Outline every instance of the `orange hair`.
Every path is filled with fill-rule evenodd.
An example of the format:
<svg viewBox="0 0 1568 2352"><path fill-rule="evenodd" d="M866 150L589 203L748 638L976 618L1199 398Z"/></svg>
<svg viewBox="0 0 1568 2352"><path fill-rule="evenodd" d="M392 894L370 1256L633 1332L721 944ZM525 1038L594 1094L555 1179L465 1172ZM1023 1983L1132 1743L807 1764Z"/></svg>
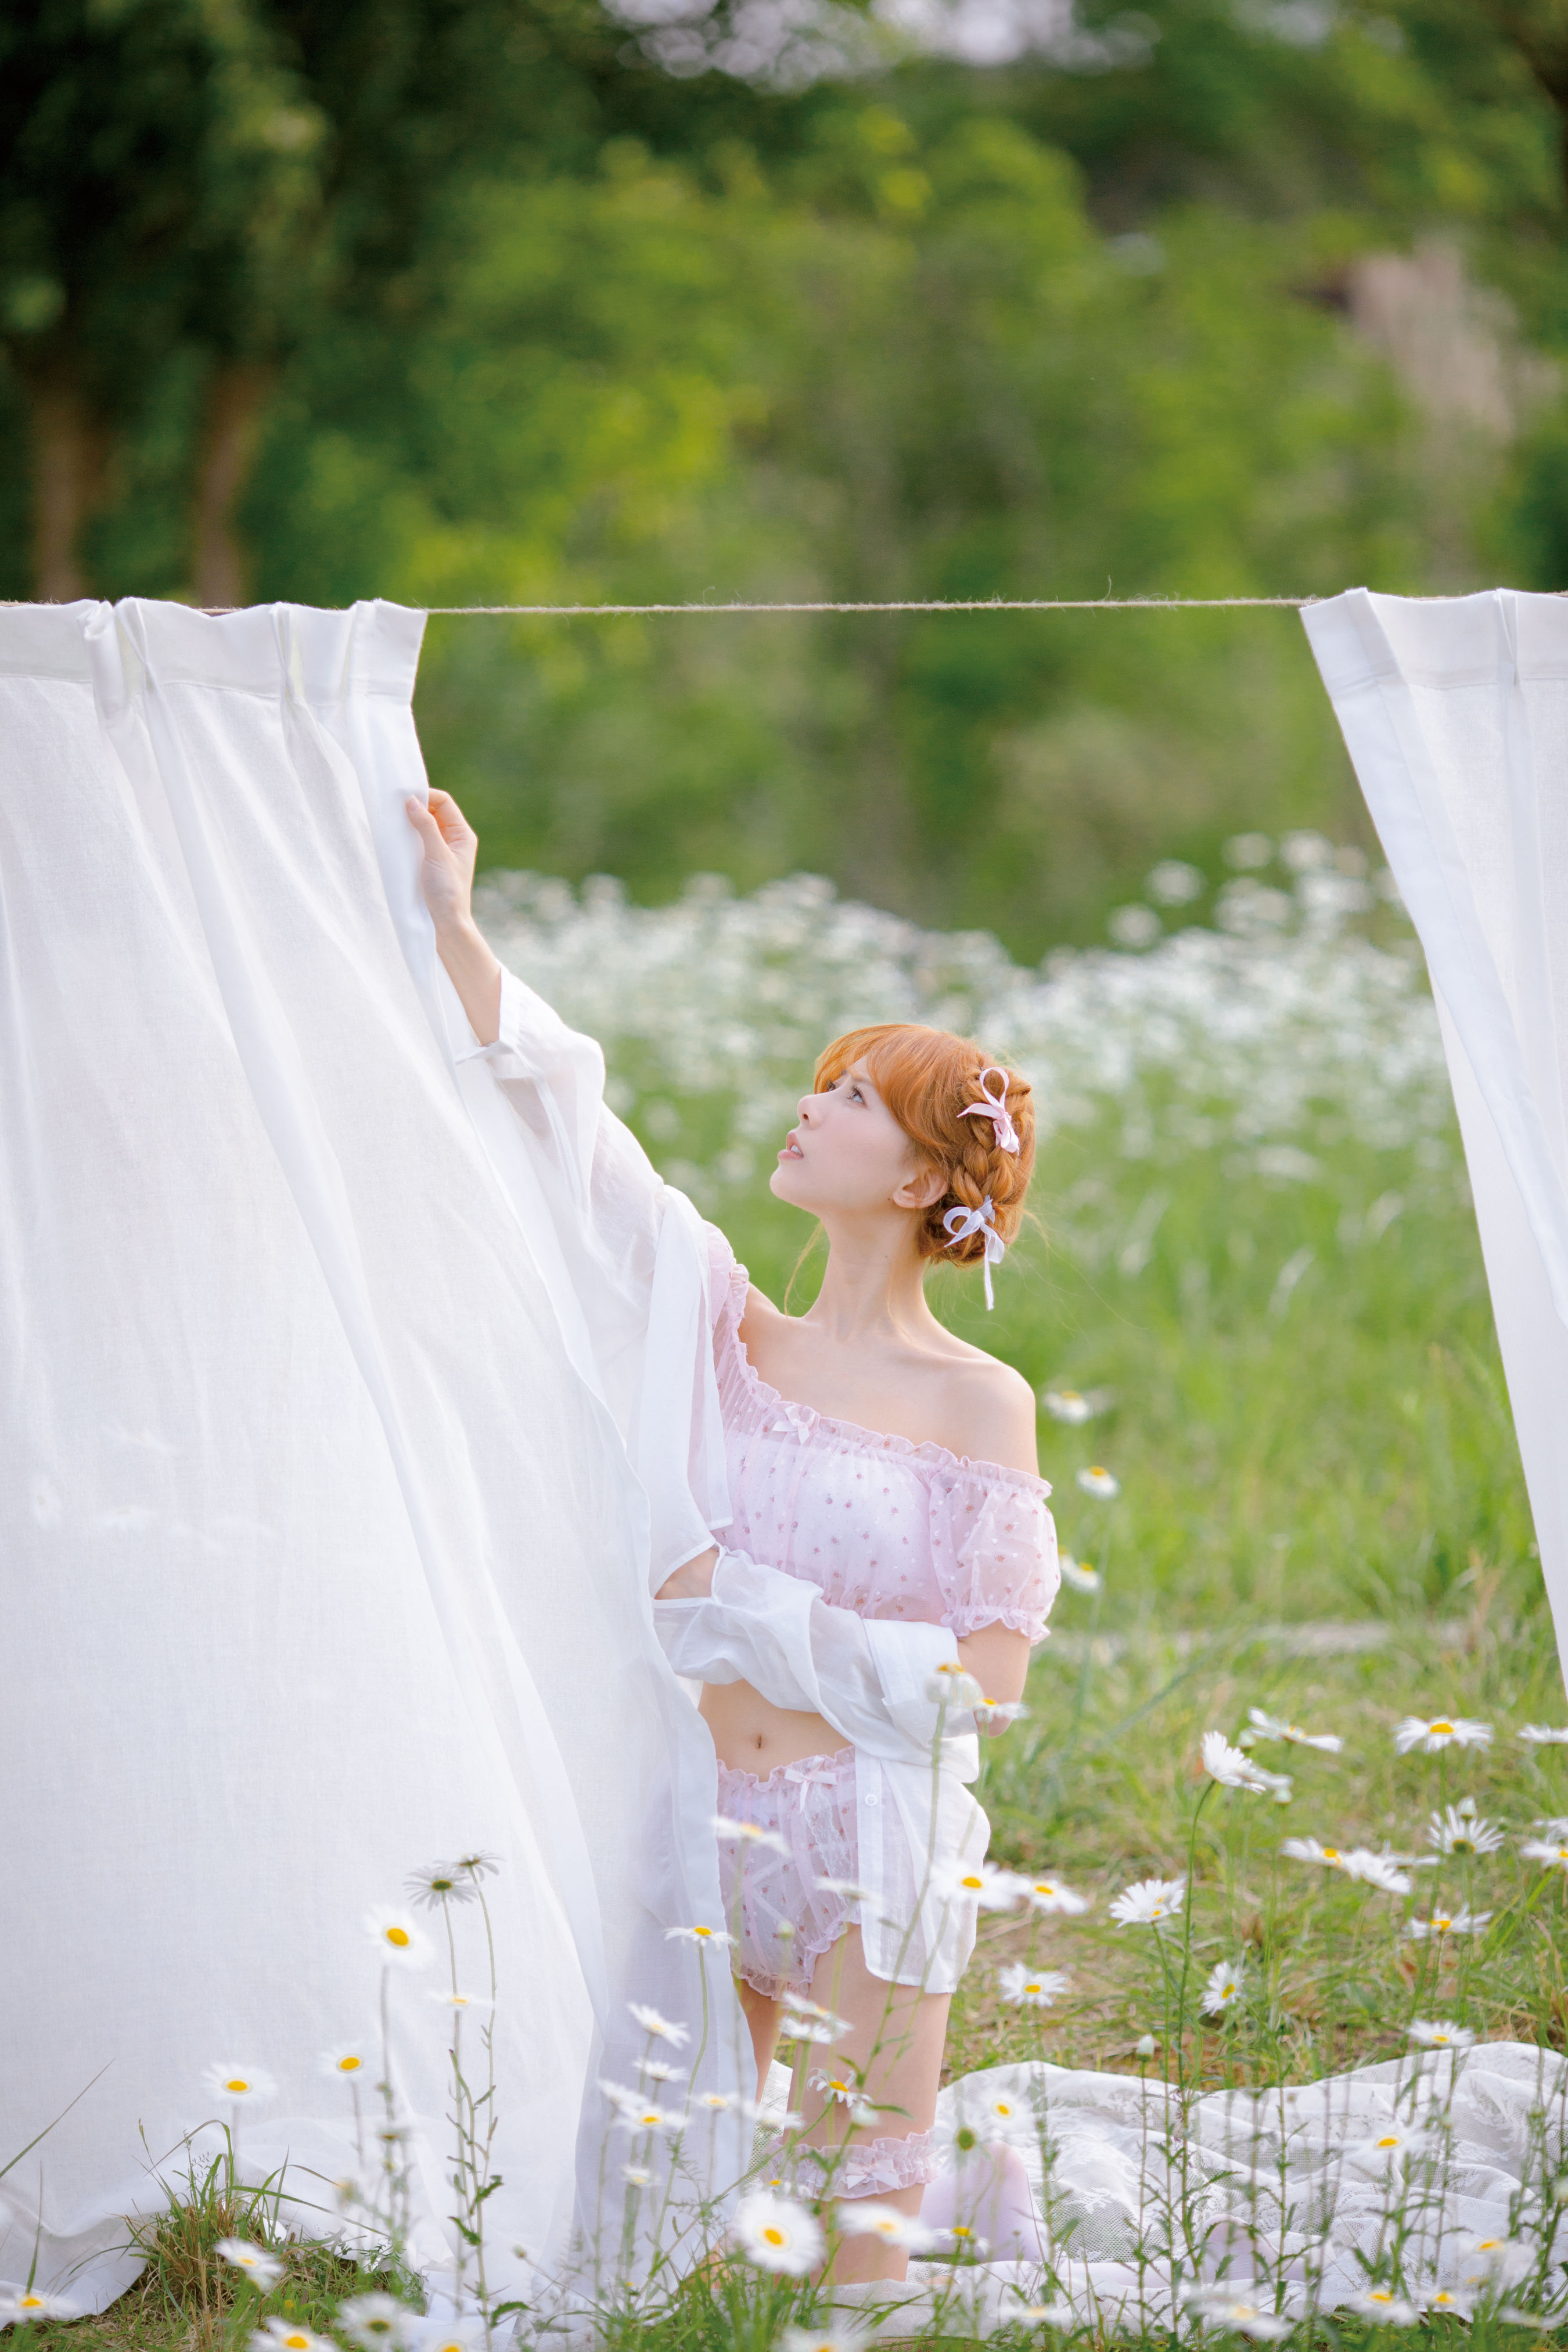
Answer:
<svg viewBox="0 0 1568 2352"><path fill-rule="evenodd" d="M1035 1124L1030 1084L1016 1072L1006 1070L1005 1099L1020 1143L1016 1154L998 1147L994 1121L984 1116L963 1116L968 1106L982 1102L981 1072L1005 1066L973 1042L923 1024L889 1024L858 1028L833 1041L819 1056L814 1077L818 1093L863 1061L886 1105L923 1160L944 1173L943 1194L922 1214L918 1234L919 1254L930 1260L964 1265L980 1263L984 1245L978 1233L954 1244L942 1225L943 1215L955 1205L973 1210L991 1198L995 1230L1005 1243L1012 1241L1021 1222L1035 1157Z"/></svg>

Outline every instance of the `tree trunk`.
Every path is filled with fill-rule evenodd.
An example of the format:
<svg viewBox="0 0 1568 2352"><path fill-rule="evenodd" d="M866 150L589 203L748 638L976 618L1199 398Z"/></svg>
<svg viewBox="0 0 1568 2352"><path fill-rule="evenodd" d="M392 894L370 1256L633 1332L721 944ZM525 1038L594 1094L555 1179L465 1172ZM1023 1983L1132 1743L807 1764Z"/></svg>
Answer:
<svg viewBox="0 0 1568 2352"><path fill-rule="evenodd" d="M81 393L68 362L57 358L17 366L31 414L31 562L34 596L40 601L70 602L91 593L79 551L83 526L103 499L112 436L109 425Z"/></svg>
<svg viewBox="0 0 1568 2352"><path fill-rule="evenodd" d="M247 589L246 555L236 527L236 510L249 478L265 407L278 372L270 365L221 360L209 383L196 481L194 520L193 583L196 604L206 609L232 608L245 604Z"/></svg>

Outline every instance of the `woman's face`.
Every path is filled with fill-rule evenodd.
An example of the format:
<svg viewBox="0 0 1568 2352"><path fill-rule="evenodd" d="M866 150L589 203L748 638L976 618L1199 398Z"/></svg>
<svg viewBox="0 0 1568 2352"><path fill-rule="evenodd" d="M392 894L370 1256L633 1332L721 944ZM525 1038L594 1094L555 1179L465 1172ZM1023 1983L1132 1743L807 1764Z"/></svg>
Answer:
<svg viewBox="0 0 1568 2352"><path fill-rule="evenodd" d="M777 1197L827 1221L895 1207L909 1210L924 1205L935 1178L922 1169L914 1147L882 1099L864 1064L859 1062L819 1092L801 1097L798 1121L780 1152L769 1187Z"/></svg>

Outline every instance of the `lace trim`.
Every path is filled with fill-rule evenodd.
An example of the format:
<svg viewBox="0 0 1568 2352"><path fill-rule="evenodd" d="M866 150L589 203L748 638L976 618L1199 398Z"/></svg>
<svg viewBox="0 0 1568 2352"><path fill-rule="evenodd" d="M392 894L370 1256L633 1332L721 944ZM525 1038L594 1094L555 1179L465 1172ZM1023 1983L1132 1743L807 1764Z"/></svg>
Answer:
<svg viewBox="0 0 1568 2352"><path fill-rule="evenodd" d="M831 2171L826 2192L843 2200L855 2200L924 2184L934 2174L933 2134L930 2130L853 2144L842 2152L802 2147L795 2154Z"/></svg>
<svg viewBox="0 0 1568 2352"><path fill-rule="evenodd" d="M1027 1636L1033 1645L1048 1638L1050 1630L1044 1612L986 1602L949 1611L941 1621L961 1639L986 1625L997 1623Z"/></svg>
<svg viewBox="0 0 1568 2352"><path fill-rule="evenodd" d="M807 1405L785 1399L756 1371L738 1334L750 1280L747 1269L737 1263L729 1273L729 1294L719 1319L739 1386L765 1423L784 1415L803 1434L821 1435L852 1452L881 1451L931 1468L946 1468L987 1486L1046 1497L1051 1494L1051 1484L1039 1476L998 1464L963 1457L935 1441L912 1441L898 1433L879 1432L821 1413Z"/></svg>

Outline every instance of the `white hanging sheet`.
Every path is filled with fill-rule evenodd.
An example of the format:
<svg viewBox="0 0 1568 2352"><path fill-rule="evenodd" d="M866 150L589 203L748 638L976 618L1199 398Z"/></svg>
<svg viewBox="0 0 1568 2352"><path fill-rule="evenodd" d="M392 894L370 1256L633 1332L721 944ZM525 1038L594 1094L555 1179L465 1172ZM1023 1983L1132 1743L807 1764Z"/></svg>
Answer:
<svg viewBox="0 0 1568 2352"><path fill-rule="evenodd" d="M647 1502L622 1441L637 1396L637 1303L608 1335L619 1369L607 1380L549 1223L519 1215L476 1129L451 1060L455 999L436 958L403 799L426 788L409 705L423 616L380 604L337 614L281 606L216 617L134 601L0 612L0 1761L8 1927L0 1943L0 2164L54 2126L0 2186L0 2279L28 2275L100 2306L135 2274L122 2217L163 2200L148 2169L220 2107L200 2079L214 2060L269 2072L278 2095L243 2123L243 2168L253 2176L289 2158L290 2187L332 2211L329 2182L354 2166L345 2091L317 2071L322 2045L371 2027L380 1967L362 1918L419 1864L474 1844L496 1851L502 2189L490 2202L491 2282L512 2293L562 2252L573 2218L573 2146L586 2086L586 2225L594 2225L604 2105L592 2080L625 2042L627 1991L694 2025L704 2009L700 1958L666 1927L718 1913L711 1746L652 1635ZM421 2261L446 2253L445 2025L428 1973L394 1985L395 2063L416 2132ZM726 1971L708 1971L711 2031L698 2084L731 2085L737 2033ZM651 1796L657 1835L627 1790Z"/></svg>
<svg viewBox="0 0 1568 2352"><path fill-rule="evenodd" d="M1509 1391L1560 1650L1568 1660L1568 604L1555 597L1501 590L1457 599L1409 600L1354 590L1301 614L1381 841L1426 955L1443 1031Z"/></svg>

